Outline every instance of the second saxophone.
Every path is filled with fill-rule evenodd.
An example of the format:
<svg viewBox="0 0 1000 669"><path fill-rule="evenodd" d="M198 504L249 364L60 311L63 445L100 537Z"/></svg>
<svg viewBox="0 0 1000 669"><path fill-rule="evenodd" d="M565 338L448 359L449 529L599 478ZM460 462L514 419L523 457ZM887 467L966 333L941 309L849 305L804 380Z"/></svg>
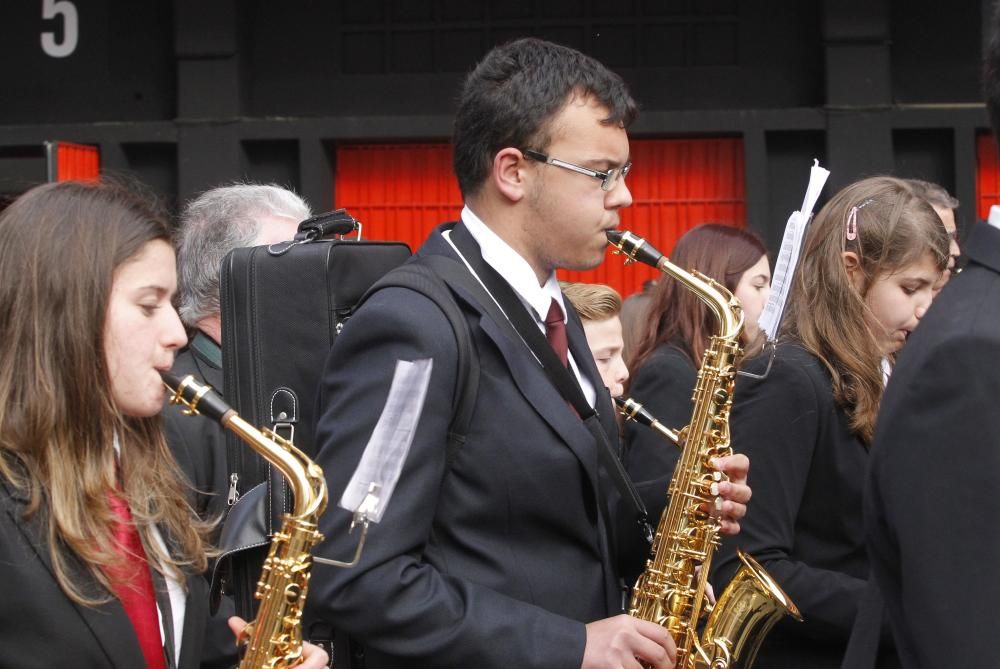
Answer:
<svg viewBox="0 0 1000 669"><path fill-rule="evenodd" d="M301 616L307 594L312 562L312 550L323 538L316 524L327 504L327 489L322 470L297 448L269 430L259 431L245 421L208 386L197 383L190 375L181 380L168 373L162 373L164 381L173 394L170 402L183 404L190 415L201 413L216 420L237 435L280 470L288 480L294 494L294 506L291 512L285 515L281 529L274 535L255 594L260 603L256 619L244 628L239 641L243 651L239 669L283 669L293 667L302 662Z"/></svg>
<svg viewBox="0 0 1000 669"><path fill-rule="evenodd" d="M704 353L694 390L692 419L678 434L663 434L677 441L682 450L669 486L669 503L659 520L648 564L633 588L629 611L632 616L661 625L671 633L678 650L676 666L680 669L749 669L765 635L784 614L802 620L793 602L754 559L740 551L741 566L712 609L706 598L707 577L713 556L719 543L718 486L725 477L711 466L711 459L730 455L729 418L744 316L738 301L726 288L698 272L682 270L643 239L626 231L608 231L609 243L630 262L641 261L682 282L712 310L720 327ZM633 403L622 410L626 418L642 421L641 406ZM701 635L698 622L707 614Z"/></svg>

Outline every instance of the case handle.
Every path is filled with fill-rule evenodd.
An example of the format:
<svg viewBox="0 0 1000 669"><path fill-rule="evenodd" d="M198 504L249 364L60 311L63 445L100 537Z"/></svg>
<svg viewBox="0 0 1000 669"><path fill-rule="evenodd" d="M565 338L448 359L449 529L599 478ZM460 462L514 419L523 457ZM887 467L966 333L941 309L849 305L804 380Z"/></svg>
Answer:
<svg viewBox="0 0 1000 669"><path fill-rule="evenodd" d="M299 224L297 233L295 237L295 241L309 241L334 236L342 236L357 231L359 240L361 233L361 223L349 214L344 208L320 214L307 219Z"/></svg>

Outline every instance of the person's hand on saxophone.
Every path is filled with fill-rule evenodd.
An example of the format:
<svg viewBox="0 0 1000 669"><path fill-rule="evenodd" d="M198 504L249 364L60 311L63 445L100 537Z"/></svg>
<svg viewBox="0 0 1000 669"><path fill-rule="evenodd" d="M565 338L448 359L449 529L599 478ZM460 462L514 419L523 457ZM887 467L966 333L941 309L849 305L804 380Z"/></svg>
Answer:
<svg viewBox="0 0 1000 669"><path fill-rule="evenodd" d="M303 642L302 647L302 662L296 666L296 669L323 669L329 666L329 657L325 651L320 647L307 642ZM242 632L248 622L237 616L233 616L228 619L228 625L238 641Z"/></svg>
<svg viewBox="0 0 1000 669"><path fill-rule="evenodd" d="M746 454L734 454L716 459L712 462L716 469L728 477L728 481L719 482L719 496L723 500L719 514L721 525L720 533L724 535L736 535L740 530L739 522L745 515L752 492L747 482L750 463Z"/></svg>

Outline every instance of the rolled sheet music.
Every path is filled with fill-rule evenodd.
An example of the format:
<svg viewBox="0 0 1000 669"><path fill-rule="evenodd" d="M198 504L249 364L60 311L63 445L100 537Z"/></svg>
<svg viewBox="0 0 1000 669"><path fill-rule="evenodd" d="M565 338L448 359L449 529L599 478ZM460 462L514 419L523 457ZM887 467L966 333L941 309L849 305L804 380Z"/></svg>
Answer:
<svg viewBox="0 0 1000 669"><path fill-rule="evenodd" d="M772 343L776 341L786 303L789 295L805 232L812 217L815 204L830 173L814 159L814 164L811 168L809 181L801 209L792 212L787 221L781 246L775 263L769 299L758 321L760 327L766 333L768 342Z"/></svg>

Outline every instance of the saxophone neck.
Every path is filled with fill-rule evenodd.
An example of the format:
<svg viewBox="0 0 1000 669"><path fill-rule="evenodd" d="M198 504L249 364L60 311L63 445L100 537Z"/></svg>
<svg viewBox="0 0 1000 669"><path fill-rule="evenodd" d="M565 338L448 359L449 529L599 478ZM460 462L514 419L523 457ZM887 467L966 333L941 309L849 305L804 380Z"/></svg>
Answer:
<svg viewBox="0 0 1000 669"><path fill-rule="evenodd" d="M641 262L655 268L679 281L698 296L713 312L719 325L718 336L724 339L738 341L743 329L743 313L738 301L728 289L714 280L695 270L687 271L674 264L663 254L645 240L629 231L611 230L606 233L609 243L614 249L613 253L623 255L626 263Z"/></svg>
<svg viewBox="0 0 1000 669"><path fill-rule="evenodd" d="M194 415L202 414L217 421L225 428L233 432L259 454L277 468L288 481L293 492L294 506L291 513L294 517L304 519L317 516L325 509L327 498L326 484L320 468L290 442L268 429L259 430L240 417L209 385L198 383L190 374L182 379L168 372L161 372L164 384L172 392L170 403L183 405L185 414Z"/></svg>
<svg viewBox="0 0 1000 669"><path fill-rule="evenodd" d="M667 257L662 257L657 266L665 273L680 281L710 308L719 326L717 336L726 340L739 340L743 330L744 320L743 310L737 299L725 286L696 270L686 271L675 265Z"/></svg>

